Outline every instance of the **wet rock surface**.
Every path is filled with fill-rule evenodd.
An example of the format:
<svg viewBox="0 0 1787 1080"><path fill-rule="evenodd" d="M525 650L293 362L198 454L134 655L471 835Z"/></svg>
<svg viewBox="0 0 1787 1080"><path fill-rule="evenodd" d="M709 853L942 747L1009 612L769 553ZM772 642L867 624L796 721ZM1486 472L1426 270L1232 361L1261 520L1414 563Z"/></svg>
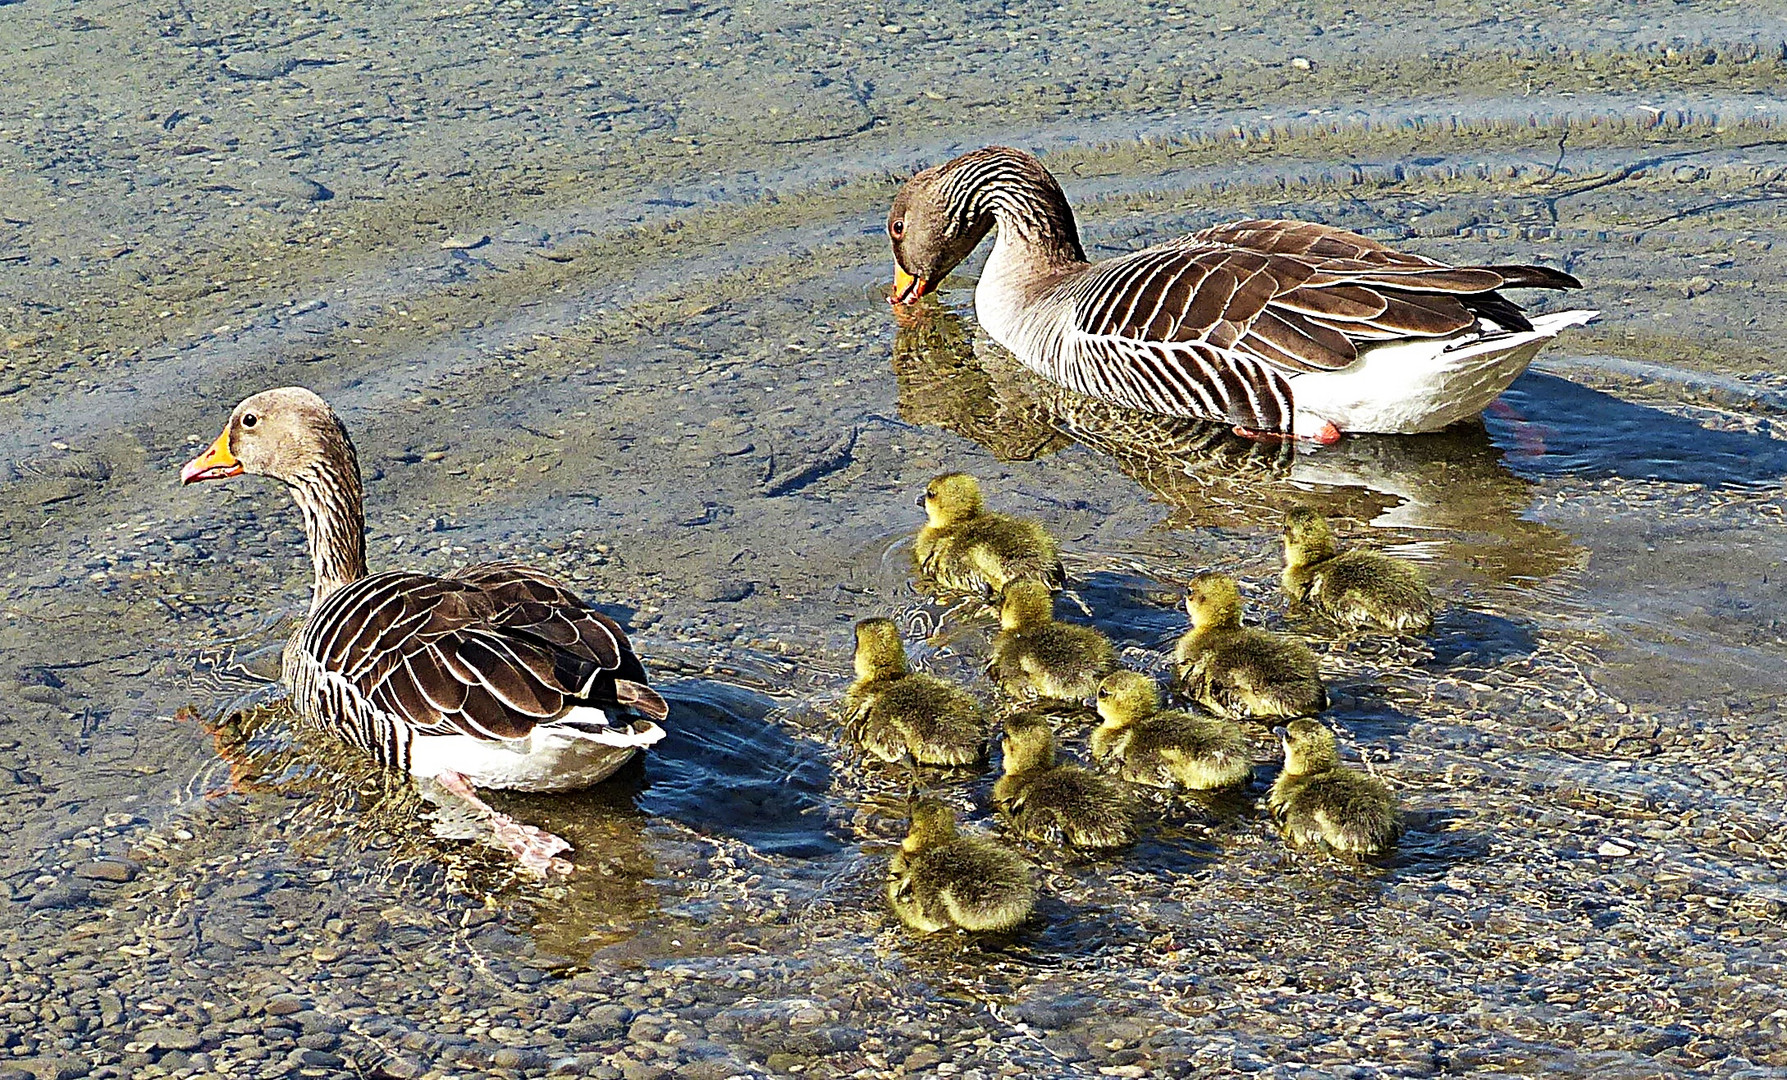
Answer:
<svg viewBox="0 0 1787 1080"><path fill-rule="evenodd" d="M24 3L5 6L0 153L0 820L0 1076L377 1076L1102 1075L1771 1074L1781 1069L1783 751L1783 378L1778 374L1781 22L1753 6L1428 9L1085 6L1062 17L978 7L467 4L439 11ZM1404 798L1411 831L1398 857L1363 871L1288 854L1257 811L1162 806L1133 854L1089 864L1047 854L1040 916L1008 940L913 939L882 911L879 888L913 778L860 764L827 709L847 677L850 621L878 613L935 636L917 662L972 684L991 621L927 601L905 579L913 496L933 473L976 471L998 507L1041 517L1066 541L1072 584L1135 667L1163 668L1185 579L1215 566L1247 581L1250 609L1283 626L1271 550L1283 506L1312 500L1360 537L1424 560L1450 606L1426 642L1322 642L1342 742ZM993 139L1049 150L1096 258L1239 216L1302 215L1468 262L1544 261L1582 276L1603 319L1557 345L1477 428L1303 452L1113 413L1024 376L965 319L973 261L914 325L897 330L885 307L885 203L908 168ZM437 837L433 806L295 727L266 681L309 588L298 523L282 492L245 480L181 491L175 474L247 392L299 381L342 408L366 465L372 561L434 570L501 557L545 566L627 619L675 711L666 744L601 790L557 799L498 795L503 808L573 840L578 872L542 887L476 844ZM923 779L988 829L986 780Z"/></svg>

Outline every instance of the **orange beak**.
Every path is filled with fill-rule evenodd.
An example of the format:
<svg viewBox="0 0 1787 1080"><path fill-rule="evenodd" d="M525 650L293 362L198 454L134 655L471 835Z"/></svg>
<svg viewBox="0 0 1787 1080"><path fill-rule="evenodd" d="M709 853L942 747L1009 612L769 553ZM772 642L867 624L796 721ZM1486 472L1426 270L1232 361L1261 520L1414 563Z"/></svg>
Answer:
<svg viewBox="0 0 1787 1080"><path fill-rule="evenodd" d="M237 476L243 472L243 467L229 449L229 432L226 428L207 450L184 465L181 471L181 484L190 484L195 482Z"/></svg>
<svg viewBox="0 0 1787 1080"><path fill-rule="evenodd" d="M909 274L896 263L895 272L894 292L888 299L891 304L909 304L914 303L932 289L927 279Z"/></svg>

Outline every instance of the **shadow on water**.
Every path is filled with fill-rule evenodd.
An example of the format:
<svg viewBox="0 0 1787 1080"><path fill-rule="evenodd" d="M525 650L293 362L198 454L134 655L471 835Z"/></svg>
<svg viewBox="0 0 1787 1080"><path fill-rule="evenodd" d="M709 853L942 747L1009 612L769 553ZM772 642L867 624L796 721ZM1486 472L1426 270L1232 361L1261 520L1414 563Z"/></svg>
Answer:
<svg viewBox="0 0 1787 1080"><path fill-rule="evenodd" d="M1433 657L1420 666L1432 671L1467 665L1489 667L1508 660L1531 655L1538 645L1530 627L1496 614L1460 606L1453 606L1442 610L1435 619L1434 628L1428 639Z"/></svg>
<svg viewBox="0 0 1787 1080"><path fill-rule="evenodd" d="M649 778L637 801L642 812L678 821L698 831L742 841L761 853L811 859L836 853L843 843L830 827L824 800L831 783L830 771L812 743L794 739L770 716L776 707L770 699L727 683L685 679L660 688L673 709L667 737L652 750L647 767Z"/></svg>
<svg viewBox="0 0 1787 1080"><path fill-rule="evenodd" d="M1707 428L1689 418L1625 400L1556 376L1530 371L1513 384L1487 419L1494 442L1505 449L1507 463L1520 474L1539 476L1565 474L1589 478L1616 478L1714 486L1762 485L1787 478L1787 443L1761 435Z"/></svg>
<svg viewBox="0 0 1787 1080"><path fill-rule="evenodd" d="M899 386L900 416L908 422L939 426L978 443L1000 460L1037 460L1076 442L1099 452L1173 511L1170 524L1183 527L1273 528L1293 504L1313 505L1329 517L1406 530L1445 530L1456 561L1492 582L1543 578L1579 561L1581 550L1566 534L1524 517L1532 502L1533 482L1510 470L1485 427L1477 421L1425 436L1353 436L1330 448L1238 438L1227 425L1133 411L1075 394L1033 375L996 345L979 349L959 315L931 304L904 316L893 341L892 364Z"/></svg>
<svg viewBox="0 0 1787 1080"><path fill-rule="evenodd" d="M1182 594L1178 583L1168 583L1140 575L1098 569L1072 582L1073 591L1095 614L1090 623L1106 634L1119 647L1168 648L1187 627L1186 617L1177 606ZM1057 617L1065 621L1088 621L1073 599L1057 600Z"/></svg>

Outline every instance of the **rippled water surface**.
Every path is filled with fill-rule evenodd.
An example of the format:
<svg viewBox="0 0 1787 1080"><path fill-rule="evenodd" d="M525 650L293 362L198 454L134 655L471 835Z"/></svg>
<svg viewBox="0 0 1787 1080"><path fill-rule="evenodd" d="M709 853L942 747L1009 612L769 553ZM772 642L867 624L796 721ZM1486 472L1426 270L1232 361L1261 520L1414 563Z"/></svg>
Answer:
<svg viewBox="0 0 1787 1080"><path fill-rule="evenodd" d="M1782 948L1787 378L1778 373L1787 23L1769 8L1737 4L1142 6L473 3L434 10L19 0L0 21L0 551L0 1076L263 1076L1212 1075L1411 1075L1479 1071L1608 1076L1787 1074ZM1396 856L1364 868L1288 854L1255 804L1274 768L1269 737L1249 799L1150 804L1137 848L1102 860L1034 850L1046 884L1036 917L1007 937L912 936L883 909L881 880L914 793L941 792L988 831L991 777L864 764L838 726L853 620L884 613L908 628L915 662L981 691L992 615L920 593L907 573L917 491L953 468L981 475L994 507L1040 518L1065 541L1071 591L1058 610L1109 632L1132 667L1165 670L1190 576L1232 571L1264 624L1315 634L1346 755L1397 789L1410 829ZM1307 216L1459 262L1545 261L1583 278L1585 293L1530 301L1598 308L1477 422L1434 435L1295 448L1080 400L1024 373L972 320L973 259L908 321L888 312L884 207L910 170L995 139L1037 149L1062 179L1096 258L1237 216ZM522 557L563 576L628 624L673 710L666 741L593 792L492 799L573 842L576 871L561 883L523 881L451 808L296 728L276 684L279 646L309 594L299 521L282 493L252 479L180 489L176 471L248 392L296 381L334 402L360 447L374 568ZM1426 640L1334 639L1286 615L1275 585L1277 518L1294 502L1320 506L1347 536L1422 562L1448 605ZM1063 711L1065 743L1082 750L1089 716Z"/></svg>

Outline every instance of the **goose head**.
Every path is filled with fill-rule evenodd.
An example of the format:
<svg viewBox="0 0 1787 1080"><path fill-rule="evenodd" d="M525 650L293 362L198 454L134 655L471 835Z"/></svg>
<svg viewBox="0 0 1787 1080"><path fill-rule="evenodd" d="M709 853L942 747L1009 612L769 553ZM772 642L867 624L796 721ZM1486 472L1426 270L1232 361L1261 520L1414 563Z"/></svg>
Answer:
<svg viewBox="0 0 1787 1080"><path fill-rule="evenodd" d="M302 387L285 387L254 394L237 405L220 435L206 450L182 467L181 477L183 485L251 473L294 484L321 471L339 472L345 467L356 472L353 446L341 420L321 397Z"/></svg>

